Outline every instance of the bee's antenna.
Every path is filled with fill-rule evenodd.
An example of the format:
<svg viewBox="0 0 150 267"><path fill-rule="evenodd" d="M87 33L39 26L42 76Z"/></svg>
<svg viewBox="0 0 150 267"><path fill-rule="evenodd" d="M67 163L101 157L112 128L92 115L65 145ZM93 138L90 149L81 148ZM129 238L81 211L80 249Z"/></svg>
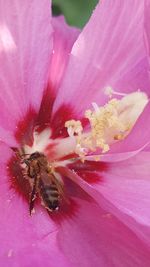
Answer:
<svg viewBox="0 0 150 267"><path fill-rule="evenodd" d="M30 156L30 154L26 153L24 153L20 154L17 148L13 147L11 147L11 148L17 157L21 160L23 159L26 164L28 163L26 162L27 160L23 158L26 156Z"/></svg>

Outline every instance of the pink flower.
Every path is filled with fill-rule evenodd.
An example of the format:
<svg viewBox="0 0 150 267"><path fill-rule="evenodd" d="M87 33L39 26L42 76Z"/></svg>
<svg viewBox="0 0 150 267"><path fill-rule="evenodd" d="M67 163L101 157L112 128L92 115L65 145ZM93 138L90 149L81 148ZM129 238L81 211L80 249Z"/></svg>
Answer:
<svg viewBox="0 0 150 267"><path fill-rule="evenodd" d="M147 54L144 39L144 1L134 0L122 1L116 0L100 1L91 18L81 33L77 30L69 28L65 23L63 18L51 18L49 0L36 1L5 0L0 2L0 105L1 115L0 120L1 156L0 160L1 172L0 200L0 261L2 266L60 266L84 266L89 267L93 266L138 267L150 265L150 244L149 240L150 228L150 184L149 180L150 172L149 159L150 119L148 115L150 111L149 96L149 83ZM28 182L29 178L23 176L23 172L29 170L27 163L22 164L15 152L20 154L28 160L30 156L23 156L24 153L31 155L37 151L45 154L50 166L51 172L60 185L63 181L64 198L58 211L48 213L46 208L41 205L38 192L35 206L35 213L30 216L29 211L29 199L31 188ZM148 54L150 45L150 33L149 24L150 4L147 0L145 12L145 37Z"/></svg>

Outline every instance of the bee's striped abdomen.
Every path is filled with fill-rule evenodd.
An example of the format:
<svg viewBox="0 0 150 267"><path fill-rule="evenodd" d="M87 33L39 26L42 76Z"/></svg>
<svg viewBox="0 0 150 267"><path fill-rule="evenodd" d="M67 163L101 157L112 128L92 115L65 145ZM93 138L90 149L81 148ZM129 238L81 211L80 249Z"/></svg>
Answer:
<svg viewBox="0 0 150 267"><path fill-rule="evenodd" d="M57 186L53 181L50 185L45 185L41 179L39 182L39 186L40 194L44 203L45 206L48 210L53 211L59 208L60 197Z"/></svg>

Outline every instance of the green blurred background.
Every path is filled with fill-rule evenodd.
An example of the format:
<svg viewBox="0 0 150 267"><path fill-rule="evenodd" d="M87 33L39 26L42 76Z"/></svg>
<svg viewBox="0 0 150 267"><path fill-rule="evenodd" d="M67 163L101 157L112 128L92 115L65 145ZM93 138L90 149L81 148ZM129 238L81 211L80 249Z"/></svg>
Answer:
<svg viewBox="0 0 150 267"><path fill-rule="evenodd" d="M53 14L55 15L64 14L65 18L66 16L66 22L67 20L68 24L76 26L80 28L82 28L88 20L92 12L98 1L99 0L52 0L53 6Z"/></svg>

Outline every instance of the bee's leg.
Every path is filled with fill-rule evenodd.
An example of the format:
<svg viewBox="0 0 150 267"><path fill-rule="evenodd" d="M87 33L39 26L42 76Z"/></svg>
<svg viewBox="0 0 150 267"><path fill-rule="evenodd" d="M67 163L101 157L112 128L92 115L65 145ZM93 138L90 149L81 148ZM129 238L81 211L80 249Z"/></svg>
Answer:
<svg viewBox="0 0 150 267"><path fill-rule="evenodd" d="M37 176L35 176L34 179L33 186L30 198L30 202L29 207L30 215L32 215L32 212L34 207L34 203L36 198L36 194L37 182Z"/></svg>
<svg viewBox="0 0 150 267"><path fill-rule="evenodd" d="M25 163L29 168L30 164L30 163L28 159L22 159L22 163Z"/></svg>

